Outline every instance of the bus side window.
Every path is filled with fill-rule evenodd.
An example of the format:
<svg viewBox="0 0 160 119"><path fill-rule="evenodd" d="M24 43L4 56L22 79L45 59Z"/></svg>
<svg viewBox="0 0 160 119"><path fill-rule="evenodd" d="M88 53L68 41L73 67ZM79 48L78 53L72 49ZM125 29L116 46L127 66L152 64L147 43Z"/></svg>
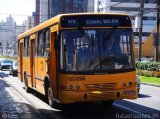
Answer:
<svg viewBox="0 0 160 119"><path fill-rule="evenodd" d="M43 49L44 49L43 52L43 56L48 57L49 53L50 43L50 30L48 29L47 28L44 32L44 36Z"/></svg>
<svg viewBox="0 0 160 119"><path fill-rule="evenodd" d="M28 57L29 55L29 47L30 49L29 44L29 37L25 37L24 40L24 57Z"/></svg>
<svg viewBox="0 0 160 119"><path fill-rule="evenodd" d="M42 32L38 32L37 45L37 56L41 57L42 55L43 57L43 46L42 48L43 44L43 32L41 31Z"/></svg>

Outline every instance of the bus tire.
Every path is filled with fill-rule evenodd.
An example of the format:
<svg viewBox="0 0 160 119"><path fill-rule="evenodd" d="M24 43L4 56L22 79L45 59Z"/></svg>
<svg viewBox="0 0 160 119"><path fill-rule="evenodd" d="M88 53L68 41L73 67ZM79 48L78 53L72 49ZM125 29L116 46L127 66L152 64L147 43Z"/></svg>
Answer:
<svg viewBox="0 0 160 119"><path fill-rule="evenodd" d="M51 89L49 85L48 91L47 89L48 95L47 93L48 98L47 96L48 102L48 104L52 107L54 107L53 94Z"/></svg>
<svg viewBox="0 0 160 119"><path fill-rule="evenodd" d="M28 74L24 73L24 83L26 92L29 93L30 91L29 87L28 86L28 80L27 75Z"/></svg>
<svg viewBox="0 0 160 119"><path fill-rule="evenodd" d="M47 93L48 97L48 104L52 107L57 108L58 107L59 109L60 104L57 103L54 99L54 98L51 87L49 85L48 91L48 95Z"/></svg>

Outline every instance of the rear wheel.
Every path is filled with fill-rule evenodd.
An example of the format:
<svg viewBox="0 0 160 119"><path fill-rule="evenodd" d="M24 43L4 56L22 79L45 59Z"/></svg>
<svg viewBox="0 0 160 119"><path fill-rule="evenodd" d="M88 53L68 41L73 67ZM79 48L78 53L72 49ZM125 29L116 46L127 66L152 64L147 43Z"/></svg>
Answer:
<svg viewBox="0 0 160 119"><path fill-rule="evenodd" d="M12 75L15 76L17 76L17 71L13 71Z"/></svg>

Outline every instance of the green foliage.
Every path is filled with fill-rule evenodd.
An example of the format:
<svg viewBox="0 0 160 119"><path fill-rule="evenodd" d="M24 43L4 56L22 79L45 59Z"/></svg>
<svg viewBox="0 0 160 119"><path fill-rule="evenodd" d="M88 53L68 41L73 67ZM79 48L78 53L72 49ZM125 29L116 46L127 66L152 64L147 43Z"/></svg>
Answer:
<svg viewBox="0 0 160 119"><path fill-rule="evenodd" d="M136 62L137 74L142 76L151 77L155 77L153 76L160 77L160 73L158 73L160 70L160 62Z"/></svg>
<svg viewBox="0 0 160 119"><path fill-rule="evenodd" d="M160 71L160 62L136 62L136 68L138 69L152 71Z"/></svg>

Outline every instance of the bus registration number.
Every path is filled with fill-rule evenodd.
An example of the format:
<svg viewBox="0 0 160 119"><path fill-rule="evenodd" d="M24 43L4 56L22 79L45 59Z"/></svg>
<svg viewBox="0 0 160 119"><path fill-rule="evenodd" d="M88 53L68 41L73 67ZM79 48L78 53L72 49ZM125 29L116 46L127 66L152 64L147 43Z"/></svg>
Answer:
<svg viewBox="0 0 160 119"><path fill-rule="evenodd" d="M84 81L85 80L85 76L69 76L68 79L68 81Z"/></svg>
<svg viewBox="0 0 160 119"><path fill-rule="evenodd" d="M135 95L135 91L125 91L124 90L123 95Z"/></svg>

